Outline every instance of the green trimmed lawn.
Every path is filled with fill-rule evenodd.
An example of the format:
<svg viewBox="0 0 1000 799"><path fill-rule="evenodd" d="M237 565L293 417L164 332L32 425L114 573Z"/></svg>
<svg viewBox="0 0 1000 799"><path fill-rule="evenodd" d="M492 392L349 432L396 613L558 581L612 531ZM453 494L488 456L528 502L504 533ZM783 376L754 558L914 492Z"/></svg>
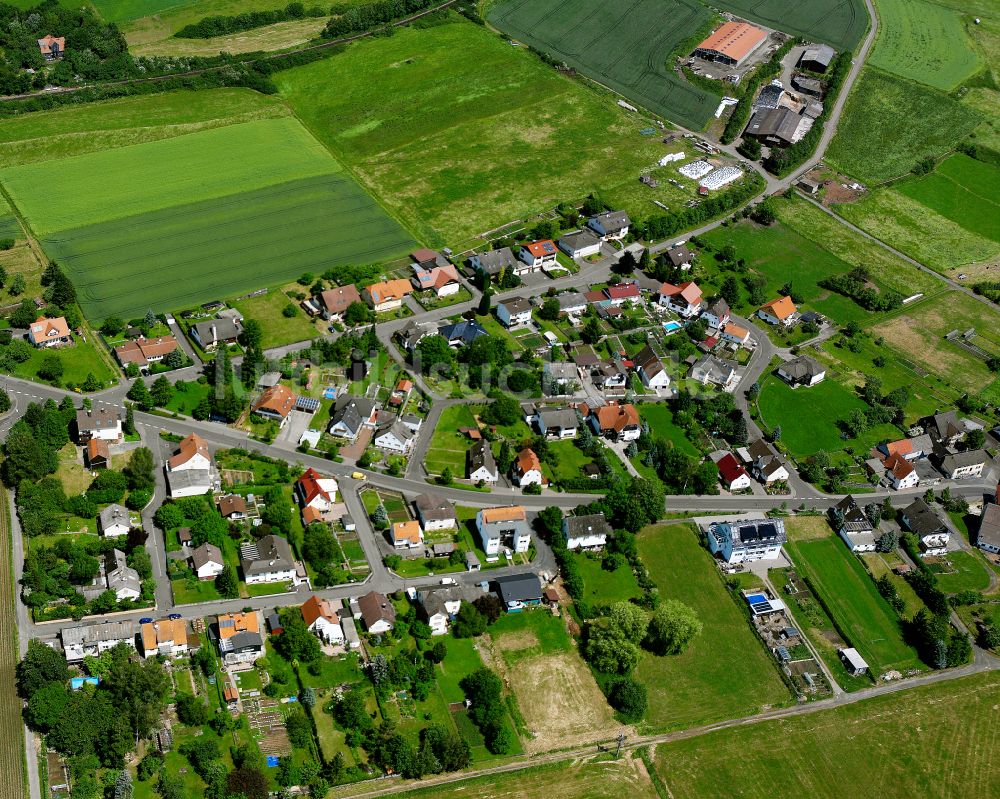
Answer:
<svg viewBox="0 0 1000 799"><path fill-rule="evenodd" d="M849 639L849 643L861 653L876 677L886 671L893 669L904 671L924 668L914 650L903 641L900 618L878 593L872 580L856 557L852 555L840 541L831 538L801 542L789 542L787 549L800 574L808 578L829 610L837 626Z"/></svg>
<svg viewBox="0 0 1000 799"><path fill-rule="evenodd" d="M685 431L674 422L672 410L665 404L659 403L639 403L637 407L641 418L649 424L651 434L655 437L662 438L672 443L673 447L692 457L696 457L700 455L698 448L688 437Z"/></svg>
<svg viewBox="0 0 1000 799"><path fill-rule="evenodd" d="M769 429L781 426L780 442L797 458L812 455L821 450L834 452L852 445L857 453L863 453L879 442L902 437L905 433L891 424L880 425L869 430L862 439L843 439L837 422L848 418L853 410L864 410L868 406L849 389L830 377L813 387L793 389L778 377L771 375L762 381L758 402L761 418Z"/></svg>
<svg viewBox="0 0 1000 799"><path fill-rule="evenodd" d="M672 799L726 799L737 796L747 799L841 799L847 791L856 796L904 799L921 796L952 797L983 797L1000 795L1000 769L996 768L996 749L982 743L995 735L1000 694L1000 677L994 672L906 690L811 714L722 730L658 746L655 755L656 770L668 786ZM767 751L768 740L780 747L780 752Z"/></svg>
<svg viewBox="0 0 1000 799"><path fill-rule="evenodd" d="M984 591L989 587L990 579L984 564L976 554L964 551L949 552L946 559L950 564L952 570L937 573L937 582L940 589L946 593L952 594L967 590L976 591Z"/></svg>
<svg viewBox="0 0 1000 799"><path fill-rule="evenodd" d="M249 585L244 585L245 590L247 597L255 597L266 596L285 593L291 590L291 583L280 582L278 583L265 583Z"/></svg>
<svg viewBox="0 0 1000 799"><path fill-rule="evenodd" d="M582 469L585 465L593 462L591 458L583 453L573 440L550 441L547 446L552 457L543 464L543 468L554 482L559 483L563 481L577 479L582 477Z"/></svg>
<svg viewBox="0 0 1000 799"><path fill-rule="evenodd" d="M165 410L171 411L185 415L190 416L205 397L211 395L212 387L208 382L188 381L181 381L180 385L175 383L175 392L169 403L165 406Z"/></svg>
<svg viewBox="0 0 1000 799"><path fill-rule="evenodd" d="M424 463L429 474L438 475L448 466L455 477L464 477L466 472L466 454L472 442L467 436L458 432L460 428L478 428L474 416L468 404L451 405L443 411L434 432Z"/></svg>
<svg viewBox="0 0 1000 799"><path fill-rule="evenodd" d="M591 605L606 604L639 598L642 594L632 569L627 564L613 571L603 569L600 555L593 557L577 552L573 557L577 564L584 584L583 600Z"/></svg>
<svg viewBox="0 0 1000 799"><path fill-rule="evenodd" d="M80 385L92 374L107 388L115 379L115 373L103 358L92 341L85 341L74 335L74 346L48 350L34 349L26 362L14 364L13 376L44 383L49 382L37 375L48 355L54 354L63 366L63 373L59 381L64 386L71 384Z"/></svg>
<svg viewBox="0 0 1000 799"><path fill-rule="evenodd" d="M245 318L257 320L263 327L262 348L267 349L314 339L317 334L317 327L300 306L298 301L290 298L282 290L272 290L262 295L232 302L232 306L241 312ZM291 305L295 310L293 317L286 317L282 310Z"/></svg>
<svg viewBox="0 0 1000 799"><path fill-rule="evenodd" d="M749 621L725 588L711 556L699 543L696 532L689 525L665 525L646 528L638 538L640 556L660 590L661 597L680 600L694 609L705 627L682 655L661 657L644 653L634 674L649 690L649 705L645 721L639 726L643 732L663 732L751 714L791 703L791 695L781 679L773 659L752 632Z"/></svg>
<svg viewBox="0 0 1000 799"><path fill-rule="evenodd" d="M334 688L343 684L357 682L363 678L356 653L349 653L339 657L321 657L319 661L320 675L312 675L308 667L303 664L298 672L304 686L320 689Z"/></svg>
<svg viewBox="0 0 1000 799"><path fill-rule="evenodd" d="M464 701L465 695L459 684L462 679L483 666L482 660L476 648L474 639L456 639L448 638L445 642L447 649L447 654L445 658L436 668L438 672L437 682L445 701L449 703L459 703Z"/></svg>

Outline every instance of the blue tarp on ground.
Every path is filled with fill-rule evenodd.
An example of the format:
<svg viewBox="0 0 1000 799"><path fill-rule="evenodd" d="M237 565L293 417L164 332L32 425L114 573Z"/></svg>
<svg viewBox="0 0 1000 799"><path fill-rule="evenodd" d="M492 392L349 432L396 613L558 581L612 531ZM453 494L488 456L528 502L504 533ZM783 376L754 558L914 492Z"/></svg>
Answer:
<svg viewBox="0 0 1000 799"><path fill-rule="evenodd" d="M266 758L268 768L274 768L278 767L279 763L279 756L268 755Z"/></svg>

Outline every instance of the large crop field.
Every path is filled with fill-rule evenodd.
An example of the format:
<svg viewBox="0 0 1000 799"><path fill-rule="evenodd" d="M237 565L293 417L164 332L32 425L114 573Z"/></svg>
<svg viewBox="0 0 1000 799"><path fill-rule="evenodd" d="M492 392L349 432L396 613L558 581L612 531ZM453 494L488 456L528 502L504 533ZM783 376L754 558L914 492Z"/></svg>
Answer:
<svg viewBox="0 0 1000 799"><path fill-rule="evenodd" d="M312 176L340 172L339 166L309 133L291 117L258 121L201 131L184 136L97 152L86 155L5 169L3 183L33 230L42 238L57 231L138 215L182 204L218 198ZM53 202L52 186L59 185L59 202Z"/></svg>
<svg viewBox="0 0 1000 799"><path fill-rule="evenodd" d="M983 64L964 29L961 15L957 11L926 0L876 0L880 21L878 36L870 57L870 63L882 69L945 91L950 91L978 70Z"/></svg>
<svg viewBox="0 0 1000 799"><path fill-rule="evenodd" d="M635 672L635 677L647 685L649 706L643 726L649 732L682 728L755 713L767 708L788 704L790 697L769 654L765 652L732 598L728 594L709 553L700 546L695 532L688 525L666 525L647 528L638 537L640 556L659 588L661 597L676 599L692 606L705 627L682 655L661 657L644 653Z"/></svg>
<svg viewBox="0 0 1000 799"><path fill-rule="evenodd" d="M4 186L51 258L63 264L76 284L85 314L95 322L113 314L129 318L151 307L160 312L287 281L305 272L321 273L332 265L386 261L404 253L412 240L342 169L336 160L278 103L250 99L249 93L221 92L215 110L205 97L177 93L131 102L110 103L103 118L93 106L37 116L40 127L51 135L30 140L20 119L0 126L0 158L14 164L4 171ZM50 186L60 185L59 202L54 202Z"/></svg>
<svg viewBox="0 0 1000 799"><path fill-rule="evenodd" d="M828 609L838 627L870 665L873 675L877 676L891 669L903 671L922 668L914 650L903 642L899 617L878 593L873 582L860 563L836 537L818 540L790 542L787 546L793 562L801 574L806 577Z"/></svg>
<svg viewBox="0 0 1000 799"><path fill-rule="evenodd" d="M723 0L710 4L731 11L739 16L775 29L800 36L811 41L824 41L839 50L853 50L863 37L868 26L868 17L863 0L806 0L791 4L784 0Z"/></svg>
<svg viewBox="0 0 1000 799"><path fill-rule="evenodd" d="M877 184L906 174L922 159L928 156L938 157L948 152L980 124L982 117L978 112L943 93L868 66L862 73L848 100L835 137L828 152L828 159L851 175L866 183Z"/></svg>
<svg viewBox="0 0 1000 799"><path fill-rule="evenodd" d="M675 46L708 20L708 10L696 0L638 0L613 6L599 0L500 0L487 12L490 22L507 34L553 56L652 111L690 128L699 129L707 124L721 97L682 81L666 63Z"/></svg>
<svg viewBox="0 0 1000 799"><path fill-rule="evenodd" d="M964 228L981 236L1000 242L1000 168L973 159L960 152L945 159L931 174L898 184L897 190Z"/></svg>
<svg viewBox="0 0 1000 799"><path fill-rule="evenodd" d="M423 30L401 29L394 36L353 43L343 54L275 75L282 94L308 128L422 240L431 245L475 246L477 234L548 209L560 201L580 201L589 193L636 183L640 173L667 151L657 138L639 135L648 122L617 107L614 101L556 73L523 49L513 48L497 36L457 16L450 23Z"/></svg>
<svg viewBox="0 0 1000 799"><path fill-rule="evenodd" d="M812 714L727 729L657 747L655 765L673 799L720 799L738 796L744 799L841 799L846 791L857 796L902 799L917 797L983 797L1000 795L1000 770L996 766L996 742L1000 735L1000 677L992 673L916 688Z"/></svg>

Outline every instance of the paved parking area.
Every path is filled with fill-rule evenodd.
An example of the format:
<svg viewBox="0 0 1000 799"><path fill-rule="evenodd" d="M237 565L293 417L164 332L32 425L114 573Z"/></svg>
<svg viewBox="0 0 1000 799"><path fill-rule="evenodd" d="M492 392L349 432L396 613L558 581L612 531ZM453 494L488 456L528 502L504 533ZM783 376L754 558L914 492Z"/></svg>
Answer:
<svg viewBox="0 0 1000 799"><path fill-rule="evenodd" d="M294 450L298 445L299 440L303 432L308 429L312 420L314 414L301 411L297 411L293 410L290 414L287 422L275 438L274 445L283 449Z"/></svg>

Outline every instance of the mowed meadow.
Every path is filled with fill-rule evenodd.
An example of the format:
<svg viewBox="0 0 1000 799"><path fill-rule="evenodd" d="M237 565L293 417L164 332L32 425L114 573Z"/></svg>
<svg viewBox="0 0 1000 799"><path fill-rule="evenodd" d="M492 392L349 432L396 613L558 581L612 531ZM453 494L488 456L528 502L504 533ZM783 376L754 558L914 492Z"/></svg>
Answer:
<svg viewBox="0 0 1000 799"><path fill-rule="evenodd" d="M2 179L5 189L50 256L65 267L77 287L83 312L94 322L111 315L136 316L151 308L161 312L286 281L305 272L320 273L334 265L384 261L403 255L413 243L410 235L361 189L330 154L281 104L248 92L181 92L109 103L104 115L99 105L32 116L33 130L17 119L0 125L0 162L7 166ZM27 136L41 129L48 134L41 138Z"/></svg>

